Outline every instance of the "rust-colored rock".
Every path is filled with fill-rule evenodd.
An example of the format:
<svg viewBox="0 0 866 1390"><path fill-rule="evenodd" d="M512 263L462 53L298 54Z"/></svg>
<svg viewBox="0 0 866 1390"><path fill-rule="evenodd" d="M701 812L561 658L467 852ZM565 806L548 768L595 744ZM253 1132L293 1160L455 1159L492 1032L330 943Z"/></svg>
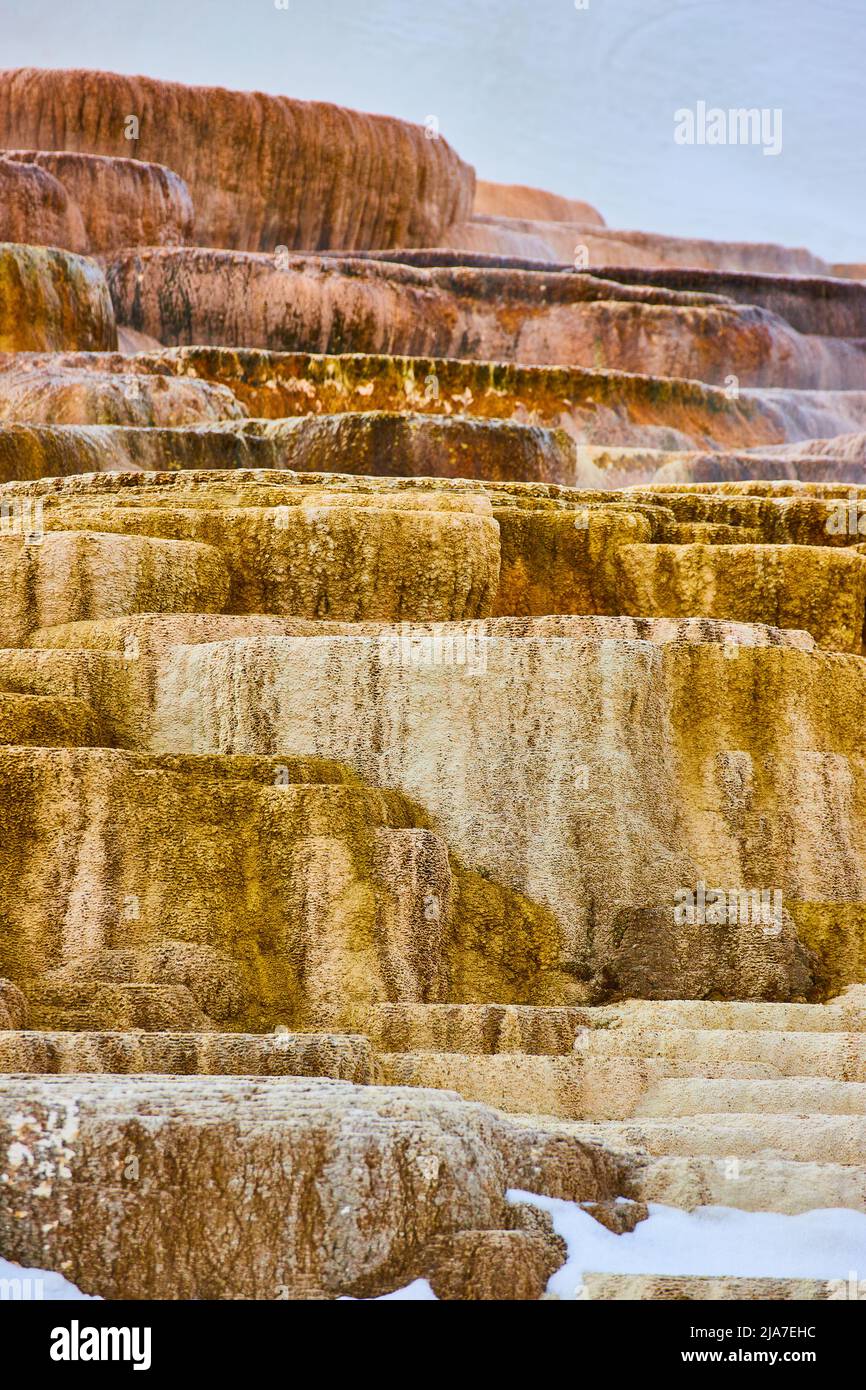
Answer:
<svg viewBox="0 0 866 1390"><path fill-rule="evenodd" d="M387 353L611 368L724 384L789 386L795 388L852 388L866 386L866 343L801 335L778 315L718 296L622 284L587 275L407 266L387 262L326 257L274 257L196 249L133 250L114 256L107 271L118 321L168 344L226 344L286 351Z"/></svg>
<svg viewBox="0 0 866 1390"><path fill-rule="evenodd" d="M141 354L116 366L116 370L169 371L180 377L193 376L228 386L250 415L266 418L363 410L407 410L446 415L458 414L564 428L583 444L657 449L740 449L866 429L866 391L727 391L695 381L580 368L544 367L435 358L353 354L324 355L190 347ZM82 367L97 367L99 358L79 356L63 362Z"/></svg>
<svg viewBox="0 0 866 1390"><path fill-rule="evenodd" d="M604 220L600 213L588 203L524 185L494 183L478 179L476 185L473 214L513 218L523 218L541 221L579 223L585 225L605 226Z"/></svg>
<svg viewBox="0 0 866 1390"><path fill-rule="evenodd" d="M206 246L273 251L280 246L302 249L436 245L450 224L469 216L474 192L474 171L462 162L443 138L429 139L424 128L389 117L368 115L325 103L175 83L90 70L42 70L28 68L0 72L0 145L12 149L69 150L155 162L175 170L188 184L195 207L195 240Z"/></svg>
<svg viewBox="0 0 866 1390"><path fill-rule="evenodd" d="M94 253L130 246L178 245L192 241L194 218L192 202L185 182L169 168L135 159L59 151L16 151L5 151L0 161L0 178L9 177L6 164L36 166L59 182L66 191L73 206L78 208L84 233L80 244L58 239L53 244ZM20 235L9 240L49 240L41 236Z"/></svg>
<svg viewBox="0 0 866 1390"><path fill-rule="evenodd" d="M32 162L16 163L0 158L0 242L21 243L60 247L75 252L87 250L87 242L80 210L64 185L47 169L39 167Z"/></svg>
<svg viewBox="0 0 866 1390"><path fill-rule="evenodd" d="M124 425L155 428L241 419L247 412L228 387L218 383L141 367L134 359L110 354L30 355L20 354L0 354L0 422L26 422L33 425ZM24 476L28 469L27 450L18 455L15 476ZM66 471L58 465L58 473Z"/></svg>

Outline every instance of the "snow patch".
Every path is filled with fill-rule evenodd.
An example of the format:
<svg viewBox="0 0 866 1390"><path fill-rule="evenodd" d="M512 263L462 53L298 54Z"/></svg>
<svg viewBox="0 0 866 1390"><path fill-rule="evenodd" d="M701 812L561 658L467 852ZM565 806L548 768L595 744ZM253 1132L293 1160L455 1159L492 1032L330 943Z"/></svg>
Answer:
<svg viewBox="0 0 866 1390"><path fill-rule="evenodd" d="M97 1296L87 1295L57 1272L25 1268L0 1258L0 1301L100 1301Z"/></svg>
<svg viewBox="0 0 866 1390"><path fill-rule="evenodd" d="M745 1211L724 1207L703 1207L689 1212L657 1203L649 1204L649 1217L628 1234L617 1235L603 1226L577 1204L514 1190L508 1192L509 1201L529 1203L551 1213L555 1231L565 1239L569 1253L566 1264L550 1278L548 1292L567 1298L578 1297L584 1274L593 1273L671 1275L677 1276L794 1278L821 1280L847 1280L853 1271L866 1275L866 1215L849 1209L817 1209L796 1215Z"/></svg>

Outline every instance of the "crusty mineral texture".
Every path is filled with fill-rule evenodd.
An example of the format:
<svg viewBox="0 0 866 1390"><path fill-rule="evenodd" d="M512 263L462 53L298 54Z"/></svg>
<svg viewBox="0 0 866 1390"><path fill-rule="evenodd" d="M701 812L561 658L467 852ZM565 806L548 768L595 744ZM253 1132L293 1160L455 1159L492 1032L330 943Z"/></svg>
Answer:
<svg viewBox="0 0 866 1390"><path fill-rule="evenodd" d="M10 149L65 150L151 161L176 171L188 184L195 208L196 239L201 245L273 252L278 246L303 249L435 245L449 225L469 215L474 193L474 171L460 160L444 138L429 139L424 128L388 117L359 113L329 104L85 70L40 70L31 68L0 72L0 145Z"/></svg>
<svg viewBox="0 0 866 1390"><path fill-rule="evenodd" d="M0 978L0 1030L11 1029L19 1029L25 1026L28 1015L27 1001L19 989L8 980Z"/></svg>
<svg viewBox="0 0 866 1390"><path fill-rule="evenodd" d="M517 1296L537 1297L557 1263L543 1237L519 1232L504 1192L525 1176L533 1147L541 1187L547 1166L556 1177L556 1157L543 1132L520 1129L489 1110L434 1091L397 1091L326 1080L126 1077L121 1081L79 1076L0 1080L0 1241L7 1259L60 1269L83 1290L117 1298L289 1298L375 1296L431 1273L447 1296L484 1297L487 1285L500 1297L509 1293L511 1275ZM572 1145L583 1177L573 1196L587 1199L613 1195L618 1167L594 1146ZM472 1290L474 1263L483 1265L486 1285ZM525 1261L531 1249L538 1274L531 1280ZM442 1253L450 1250L447 1274Z"/></svg>
<svg viewBox="0 0 866 1390"><path fill-rule="evenodd" d="M106 282L102 271L94 261L62 250L41 246L0 243L0 351L109 351L116 347L117 336L114 316Z"/></svg>
<svg viewBox="0 0 866 1390"><path fill-rule="evenodd" d="M151 426L0 424L0 481L19 481L94 472L229 469L283 469L343 472L348 465L361 476L477 478L482 481L533 481L605 487L605 476L584 456L567 432L509 422L392 411L265 420L225 421L221 428L211 423L183 428ZM159 390L195 401L195 385L206 402L211 387L185 379L130 377L122 385L143 381L159 402ZM23 388L35 379L22 373L18 380Z"/></svg>
<svg viewBox="0 0 866 1390"><path fill-rule="evenodd" d="M60 1273L87 1293L121 1299L373 1299L422 1280L444 1301L862 1298L833 1236L866 1210L866 291L858 265L831 267L806 250L609 229L591 206L526 186L479 183L437 131L316 103L90 71L0 72L0 294L0 1260ZM736 1278L739 1267L617 1273L661 1221L656 1205L796 1216L821 1225L822 1278ZM556 1232L584 1226L611 1250L602 1272Z"/></svg>
<svg viewBox="0 0 866 1390"><path fill-rule="evenodd" d="M98 429L109 424L157 428L240 419L248 413L229 387L205 380L136 368L135 358L120 359L114 354L71 354L71 365L62 354L4 354L0 355L0 421L24 422L24 431L16 435L14 453L5 453L2 473L19 477L40 475L47 455L54 457L50 471L64 474L77 456L80 467L83 459L75 443L69 450L70 435L55 435L59 447L52 453L48 435L28 427L46 425L91 425L97 432L82 433L80 446L87 455L88 439L99 438ZM99 450L92 452L85 466L100 470ZM60 464L61 451L66 453L67 467Z"/></svg>
<svg viewBox="0 0 866 1390"><path fill-rule="evenodd" d="M187 247L123 252L111 259L108 276L118 322L168 345L225 344L281 351L340 352L472 358L648 372L723 384L732 377L743 384L838 389L866 387L866 347L858 338L805 336L770 309L741 305L725 295L633 285L581 274L410 266L375 260L254 255Z"/></svg>
<svg viewBox="0 0 866 1390"><path fill-rule="evenodd" d="M181 178L171 170L133 158L109 157L62 151L7 151L0 158L0 180L11 177L7 165L36 166L62 185L74 207L78 209L77 219L84 229L80 243L45 236L31 239L94 253L132 246L180 245L193 239L193 206L189 191Z"/></svg>
<svg viewBox="0 0 866 1390"><path fill-rule="evenodd" d="M63 183L54 176L50 169L39 167L32 161L13 163L0 156L0 243L27 243L64 248L78 253L87 250L87 241L80 209Z"/></svg>

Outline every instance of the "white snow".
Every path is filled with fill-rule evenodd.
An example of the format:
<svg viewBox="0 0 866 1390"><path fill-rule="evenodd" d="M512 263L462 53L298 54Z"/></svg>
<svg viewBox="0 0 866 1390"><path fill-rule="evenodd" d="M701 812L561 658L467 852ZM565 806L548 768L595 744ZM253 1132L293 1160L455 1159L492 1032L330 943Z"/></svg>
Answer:
<svg viewBox="0 0 866 1390"><path fill-rule="evenodd" d="M797 1215L745 1211L724 1207L703 1207L690 1212L656 1203L649 1204L650 1215L631 1234L617 1235L606 1229L577 1204L513 1190L508 1195L511 1201L527 1202L551 1213L555 1230L565 1239L568 1249L568 1262L551 1278L547 1291L573 1299L586 1272L608 1273L797 1278L846 1281L853 1273L866 1278L866 1215L848 1209L818 1209Z"/></svg>
<svg viewBox="0 0 866 1390"><path fill-rule="evenodd" d="M568 1260L548 1283L548 1292L567 1299L579 1298L584 1274L597 1273L798 1278L834 1281L866 1280L866 1215L849 1209L818 1209L794 1216L707 1206L689 1213L658 1203L649 1204L650 1215L631 1234L617 1235L601 1225L578 1204L511 1189L509 1201L529 1203L551 1213L555 1230L567 1241ZM436 1301L428 1281L421 1279L373 1301L399 1300Z"/></svg>
<svg viewBox="0 0 866 1390"><path fill-rule="evenodd" d="M424 1279L417 1279L407 1286L372 1301L438 1301L428 1281Z"/></svg>
<svg viewBox="0 0 866 1390"><path fill-rule="evenodd" d="M28 1269L0 1258L0 1301L67 1301L78 1300L97 1301L95 1297L84 1293L58 1273L37 1269Z"/></svg>

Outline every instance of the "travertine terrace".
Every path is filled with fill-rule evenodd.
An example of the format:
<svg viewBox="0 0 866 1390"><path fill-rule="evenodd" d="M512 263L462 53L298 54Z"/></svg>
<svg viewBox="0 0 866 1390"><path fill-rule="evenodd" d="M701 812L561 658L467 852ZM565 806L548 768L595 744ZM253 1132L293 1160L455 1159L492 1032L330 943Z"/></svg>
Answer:
<svg viewBox="0 0 866 1390"><path fill-rule="evenodd" d="M0 72L0 1255L110 1298L367 1299L426 1278L440 1299L540 1299L567 1252L548 1215L508 1190L578 1202L612 1230L631 1230L653 1202L796 1214L825 1207L866 1209L866 286L799 248L692 241L613 229L584 201L486 180L422 128L325 105L89 71ZM585 1273L585 1299L826 1299L823 1282Z"/></svg>

